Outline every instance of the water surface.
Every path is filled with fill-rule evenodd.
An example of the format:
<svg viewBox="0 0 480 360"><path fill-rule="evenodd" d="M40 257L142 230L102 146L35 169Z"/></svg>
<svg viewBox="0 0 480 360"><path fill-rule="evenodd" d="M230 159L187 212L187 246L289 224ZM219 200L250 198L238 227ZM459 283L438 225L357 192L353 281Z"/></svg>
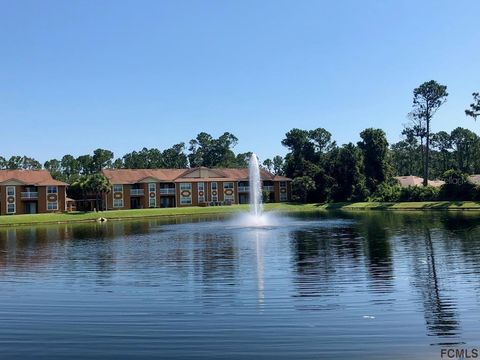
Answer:
<svg viewBox="0 0 480 360"><path fill-rule="evenodd" d="M480 345L480 214L367 212L357 214L335 213L298 215L282 219L275 227L244 228L229 218L184 218L170 222L163 220L12 228L0 230L0 359L133 359L315 359L322 358L349 359L439 359L441 347L470 348Z"/></svg>

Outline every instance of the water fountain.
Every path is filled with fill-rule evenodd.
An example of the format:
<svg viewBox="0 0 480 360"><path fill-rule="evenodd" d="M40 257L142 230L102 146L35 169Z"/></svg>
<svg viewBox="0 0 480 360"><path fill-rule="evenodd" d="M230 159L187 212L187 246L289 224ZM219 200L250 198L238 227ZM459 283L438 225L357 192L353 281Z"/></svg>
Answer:
<svg viewBox="0 0 480 360"><path fill-rule="evenodd" d="M277 225L277 216L271 213L265 213L263 210L263 203L262 199L263 195L262 188L262 182L258 160L256 154L252 153L249 162L249 201L250 209L249 213L240 215L235 218L235 224L244 227L268 227Z"/></svg>
<svg viewBox="0 0 480 360"><path fill-rule="evenodd" d="M262 189L262 182L260 174L260 168L258 163L258 159L255 153L252 153L249 163L249 197L250 211L253 216L257 218L261 216L263 212Z"/></svg>

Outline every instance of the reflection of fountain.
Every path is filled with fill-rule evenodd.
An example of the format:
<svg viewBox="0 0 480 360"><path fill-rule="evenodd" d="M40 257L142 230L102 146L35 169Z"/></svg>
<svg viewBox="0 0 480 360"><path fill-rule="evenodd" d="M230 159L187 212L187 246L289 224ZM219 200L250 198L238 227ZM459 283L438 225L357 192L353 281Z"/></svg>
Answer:
<svg viewBox="0 0 480 360"><path fill-rule="evenodd" d="M258 231L256 234L255 238L256 246L256 263L257 283L258 303L263 305L265 296L264 293L264 274L263 251L263 245L262 241L259 237Z"/></svg>

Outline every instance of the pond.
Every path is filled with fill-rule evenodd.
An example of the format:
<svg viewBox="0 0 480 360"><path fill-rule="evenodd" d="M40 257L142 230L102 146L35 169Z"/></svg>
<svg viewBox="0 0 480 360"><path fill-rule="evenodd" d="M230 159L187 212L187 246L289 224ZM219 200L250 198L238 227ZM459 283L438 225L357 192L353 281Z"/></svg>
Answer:
<svg viewBox="0 0 480 360"><path fill-rule="evenodd" d="M234 218L211 217L90 224L9 228L0 230L0 358L39 359L159 359L315 359L328 357L338 359L387 359L440 358L441 348L471 348L480 346L480 213L403 213L370 211L357 213L325 213L284 216L275 227L247 228L238 225Z"/></svg>

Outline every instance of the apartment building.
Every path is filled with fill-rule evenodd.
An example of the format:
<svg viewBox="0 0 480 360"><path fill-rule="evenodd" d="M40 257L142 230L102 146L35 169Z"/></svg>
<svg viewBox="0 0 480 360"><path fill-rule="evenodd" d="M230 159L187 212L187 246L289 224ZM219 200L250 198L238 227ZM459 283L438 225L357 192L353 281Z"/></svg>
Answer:
<svg viewBox="0 0 480 360"><path fill-rule="evenodd" d="M112 191L106 195L107 209L128 209L166 207L202 206L209 206L227 204L238 204L249 203L249 176L248 169L239 168L215 169L201 167L190 169L105 169L101 172L107 177L112 185ZM270 202L285 202L291 200L291 179L282 176L274 175L264 170L260 170L264 193Z"/></svg>
<svg viewBox="0 0 480 360"><path fill-rule="evenodd" d="M48 171L44 170L0 170L0 215L27 214L57 212L61 212L65 211L66 205L66 183L60 181L54 180Z"/></svg>

